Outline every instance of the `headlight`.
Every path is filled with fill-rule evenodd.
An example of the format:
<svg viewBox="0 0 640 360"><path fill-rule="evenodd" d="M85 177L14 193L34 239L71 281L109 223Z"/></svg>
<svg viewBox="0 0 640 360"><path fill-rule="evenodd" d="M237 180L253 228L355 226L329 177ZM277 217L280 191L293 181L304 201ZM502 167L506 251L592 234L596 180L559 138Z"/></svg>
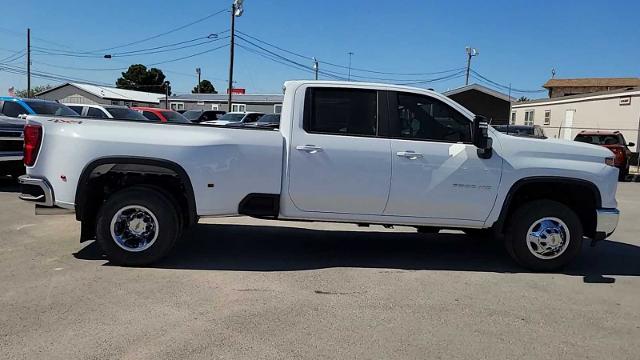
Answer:
<svg viewBox="0 0 640 360"><path fill-rule="evenodd" d="M615 165L615 161L614 157L606 157L605 160L605 164L610 166L614 166Z"/></svg>

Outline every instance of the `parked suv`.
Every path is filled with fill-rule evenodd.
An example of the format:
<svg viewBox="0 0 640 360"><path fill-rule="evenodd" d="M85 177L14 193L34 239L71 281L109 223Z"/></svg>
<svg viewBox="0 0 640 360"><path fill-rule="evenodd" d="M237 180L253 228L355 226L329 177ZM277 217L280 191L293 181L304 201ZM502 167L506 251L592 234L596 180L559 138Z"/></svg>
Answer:
<svg viewBox="0 0 640 360"><path fill-rule="evenodd" d="M206 121L218 120L227 112L219 110L188 110L183 113L183 116L189 120L194 123L200 123Z"/></svg>
<svg viewBox="0 0 640 360"><path fill-rule="evenodd" d="M37 99L25 99L13 97L0 97L0 113L6 116L16 118L23 114L30 115L44 115L67 116L78 116L78 114L66 106L62 104L52 101Z"/></svg>
<svg viewBox="0 0 640 360"><path fill-rule="evenodd" d="M145 121L149 121L146 117L139 112L131 109L125 106L111 105L100 105L78 104L65 104L81 116L85 117L103 119L137 120Z"/></svg>
<svg viewBox="0 0 640 360"><path fill-rule="evenodd" d="M614 153L614 164L619 170L619 180L625 180L629 172L631 152L628 146L634 146L635 144L631 142L627 143L622 134L618 131L582 131L576 136L575 141L577 141L602 146L610 150Z"/></svg>

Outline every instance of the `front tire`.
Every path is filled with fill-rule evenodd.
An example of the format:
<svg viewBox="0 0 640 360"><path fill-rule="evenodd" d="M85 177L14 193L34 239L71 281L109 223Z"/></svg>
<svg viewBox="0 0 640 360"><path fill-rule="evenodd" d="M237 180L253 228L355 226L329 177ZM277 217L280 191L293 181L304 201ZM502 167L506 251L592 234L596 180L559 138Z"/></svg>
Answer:
<svg viewBox="0 0 640 360"><path fill-rule="evenodd" d="M118 265L137 266L152 264L167 255L173 247L179 235L180 223L174 202L161 192L149 188L136 186L118 191L106 200L98 214L96 233L96 240L111 262Z"/></svg>
<svg viewBox="0 0 640 360"><path fill-rule="evenodd" d="M583 229L580 219L574 211L562 203L550 200L537 200L523 204L512 214L506 235L505 244L510 255L522 266L533 271L551 271L561 268L573 260L579 253L582 247Z"/></svg>

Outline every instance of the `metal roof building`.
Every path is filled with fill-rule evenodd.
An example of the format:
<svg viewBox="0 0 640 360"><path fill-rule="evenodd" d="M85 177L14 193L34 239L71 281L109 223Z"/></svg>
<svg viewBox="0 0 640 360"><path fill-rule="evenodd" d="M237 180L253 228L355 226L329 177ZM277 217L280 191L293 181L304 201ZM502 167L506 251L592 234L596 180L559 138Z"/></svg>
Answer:
<svg viewBox="0 0 640 360"><path fill-rule="evenodd" d="M195 109L204 110L221 110L228 111L228 94L185 94L181 95L169 96L169 107L175 110L191 110ZM284 96L281 94L233 94L232 99L233 103L231 111L247 111L269 113L280 113ZM164 107L165 100L161 97L159 106Z"/></svg>
<svg viewBox="0 0 640 360"><path fill-rule="evenodd" d="M134 106L147 106L158 107L160 103L159 98L164 97L162 94L122 89L117 88L78 83L66 83L34 95L36 97L42 99L57 101L64 103L99 104L108 104Z"/></svg>

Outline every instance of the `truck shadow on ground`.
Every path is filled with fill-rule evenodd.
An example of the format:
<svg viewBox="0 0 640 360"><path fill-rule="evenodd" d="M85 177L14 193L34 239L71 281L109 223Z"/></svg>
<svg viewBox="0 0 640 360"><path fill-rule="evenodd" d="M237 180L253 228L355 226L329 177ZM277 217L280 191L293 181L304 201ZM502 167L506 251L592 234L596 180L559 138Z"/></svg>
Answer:
<svg viewBox="0 0 640 360"><path fill-rule="evenodd" d="M180 243L169 257L153 266L157 268L176 269L255 271L291 271L343 267L352 267L409 270L442 270L517 273L527 272L511 260L499 241L474 239L460 233L428 234L393 232L321 230L282 226L263 226L216 224L200 224L185 233ZM586 283L611 283L616 281L603 275L640 276L640 247L615 241L605 240L592 249L586 240L580 258L559 273L583 276ZM75 254L76 258L94 260L105 259L96 243L91 243Z"/></svg>
<svg viewBox="0 0 640 360"><path fill-rule="evenodd" d="M6 176L0 176L0 192L12 192L16 193L20 192L20 187L16 179Z"/></svg>

